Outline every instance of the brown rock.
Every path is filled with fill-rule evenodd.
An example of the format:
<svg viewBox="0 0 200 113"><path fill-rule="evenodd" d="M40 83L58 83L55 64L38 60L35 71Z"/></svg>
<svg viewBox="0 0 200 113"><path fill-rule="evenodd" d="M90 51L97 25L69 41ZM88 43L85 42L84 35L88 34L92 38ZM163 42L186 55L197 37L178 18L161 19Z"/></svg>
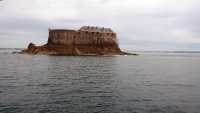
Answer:
<svg viewBox="0 0 200 113"><path fill-rule="evenodd" d="M22 50L22 51L18 53L20 54L28 54L28 51L26 50Z"/></svg>
<svg viewBox="0 0 200 113"><path fill-rule="evenodd" d="M31 43L28 45L28 50L27 50L29 54L33 54L33 52L34 52L36 48L35 44Z"/></svg>
<svg viewBox="0 0 200 113"><path fill-rule="evenodd" d="M76 48L74 48L73 55L82 55L81 51Z"/></svg>
<svg viewBox="0 0 200 113"><path fill-rule="evenodd" d="M21 53L16 51L14 52L13 53L13 54L17 54Z"/></svg>
<svg viewBox="0 0 200 113"><path fill-rule="evenodd" d="M40 52L41 50L36 48L33 53L34 54L36 54Z"/></svg>

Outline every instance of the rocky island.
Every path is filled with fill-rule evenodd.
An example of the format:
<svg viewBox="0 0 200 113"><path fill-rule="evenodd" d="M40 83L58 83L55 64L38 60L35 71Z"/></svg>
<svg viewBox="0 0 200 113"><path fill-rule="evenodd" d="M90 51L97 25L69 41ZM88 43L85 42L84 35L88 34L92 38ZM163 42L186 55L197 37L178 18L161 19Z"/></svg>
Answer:
<svg viewBox="0 0 200 113"><path fill-rule="evenodd" d="M136 54L122 52L118 46L118 41L116 35L117 34L110 29L111 28L107 28L101 27L103 28L97 27L84 26L78 30L58 29L49 29L49 34L47 44L41 46L37 46L31 42L28 46L27 50L23 50L20 52L14 52L12 53L27 54L45 54L64 55L138 55Z"/></svg>

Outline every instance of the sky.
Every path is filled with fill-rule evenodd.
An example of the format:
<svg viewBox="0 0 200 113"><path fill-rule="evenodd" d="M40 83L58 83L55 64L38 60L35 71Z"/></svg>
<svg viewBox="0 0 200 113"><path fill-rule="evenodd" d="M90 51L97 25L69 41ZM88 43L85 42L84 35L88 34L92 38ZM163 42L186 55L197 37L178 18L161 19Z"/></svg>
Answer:
<svg viewBox="0 0 200 113"><path fill-rule="evenodd" d="M48 39L48 28L55 29L68 29L77 30L83 26L94 26L110 28L117 33L117 36L121 50L126 51L200 51L200 0L2 0L0 3L0 48L27 48L29 43L33 43L37 46L46 44Z"/></svg>

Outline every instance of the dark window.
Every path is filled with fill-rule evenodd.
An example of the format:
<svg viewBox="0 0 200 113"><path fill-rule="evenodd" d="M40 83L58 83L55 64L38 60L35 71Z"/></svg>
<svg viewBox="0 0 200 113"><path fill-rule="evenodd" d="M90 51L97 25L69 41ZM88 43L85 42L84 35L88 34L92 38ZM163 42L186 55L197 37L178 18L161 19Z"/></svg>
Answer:
<svg viewBox="0 0 200 113"><path fill-rule="evenodd" d="M91 33L94 34L94 32Z"/></svg>
<svg viewBox="0 0 200 113"><path fill-rule="evenodd" d="M95 33L98 34L98 33L99 32Z"/></svg>
<svg viewBox="0 0 200 113"><path fill-rule="evenodd" d="M75 34L74 37L75 39Z"/></svg>
<svg viewBox="0 0 200 113"><path fill-rule="evenodd" d="M87 30L86 33L88 33Z"/></svg>
<svg viewBox="0 0 200 113"><path fill-rule="evenodd" d="M113 36L113 33L112 34Z"/></svg>
<svg viewBox="0 0 200 113"><path fill-rule="evenodd" d="M109 33L106 34L109 35Z"/></svg>

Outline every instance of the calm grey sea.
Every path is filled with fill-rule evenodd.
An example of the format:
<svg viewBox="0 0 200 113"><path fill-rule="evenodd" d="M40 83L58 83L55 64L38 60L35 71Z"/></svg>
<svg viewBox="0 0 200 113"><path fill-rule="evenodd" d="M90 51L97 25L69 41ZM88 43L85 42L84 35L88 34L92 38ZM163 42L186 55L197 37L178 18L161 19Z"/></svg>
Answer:
<svg viewBox="0 0 200 113"><path fill-rule="evenodd" d="M139 53L141 56L66 56L44 55L27 55L11 54L11 51L6 54L2 53L6 51L0 51L0 113L49 113L72 112L120 112L137 112L141 113L148 112L164 112L168 113L173 112L183 112L192 113L200 111L200 53Z"/></svg>

